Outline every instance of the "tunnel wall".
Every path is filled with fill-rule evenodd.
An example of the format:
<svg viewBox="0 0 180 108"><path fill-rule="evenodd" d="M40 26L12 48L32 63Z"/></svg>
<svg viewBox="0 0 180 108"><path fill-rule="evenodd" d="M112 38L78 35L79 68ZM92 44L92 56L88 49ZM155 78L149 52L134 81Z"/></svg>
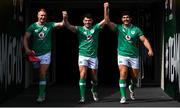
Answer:
<svg viewBox="0 0 180 108"><path fill-rule="evenodd" d="M179 101L180 101L180 28L179 18L180 19L179 11L180 13L180 4L179 0L165 0L165 16L164 35L164 89L166 93L175 99Z"/></svg>
<svg viewBox="0 0 180 108"><path fill-rule="evenodd" d="M23 0L2 0L0 4L0 11L1 15L0 26L0 102L4 101L7 99L11 98L16 95L24 89L24 75L23 63L22 44L22 34L24 30L24 24L23 5Z"/></svg>

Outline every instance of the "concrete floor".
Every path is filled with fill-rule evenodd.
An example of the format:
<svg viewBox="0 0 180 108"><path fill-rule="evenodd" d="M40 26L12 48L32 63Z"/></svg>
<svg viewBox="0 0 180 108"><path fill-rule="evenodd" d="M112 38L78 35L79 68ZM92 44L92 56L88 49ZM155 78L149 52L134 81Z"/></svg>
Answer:
<svg viewBox="0 0 180 108"><path fill-rule="evenodd" d="M129 97L129 91L127 90L128 101L127 104L119 104L120 98L118 90L118 87L108 86L99 86L98 91L100 100L98 102L94 102L90 93L90 87L87 87L86 92L86 101L83 105L78 103L79 99L79 87L76 85L71 86L69 85L54 85L48 87L47 98L45 102L40 104L35 102L37 93L37 86L33 86L26 89L25 91L13 98L0 104L1 107L180 107L180 103L167 96L160 87L147 87L137 88L135 93L136 99L135 101L130 100Z"/></svg>

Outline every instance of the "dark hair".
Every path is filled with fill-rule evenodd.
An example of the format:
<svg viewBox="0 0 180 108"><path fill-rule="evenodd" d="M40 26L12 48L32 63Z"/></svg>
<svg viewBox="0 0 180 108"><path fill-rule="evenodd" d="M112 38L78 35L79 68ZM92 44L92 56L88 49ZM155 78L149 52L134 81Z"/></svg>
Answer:
<svg viewBox="0 0 180 108"><path fill-rule="evenodd" d="M129 15L127 16L131 17L131 15L130 11L124 11L121 13L121 17L125 16L123 15Z"/></svg>
<svg viewBox="0 0 180 108"><path fill-rule="evenodd" d="M84 19L85 17L88 18L93 19L92 14L88 13L84 14L83 17Z"/></svg>

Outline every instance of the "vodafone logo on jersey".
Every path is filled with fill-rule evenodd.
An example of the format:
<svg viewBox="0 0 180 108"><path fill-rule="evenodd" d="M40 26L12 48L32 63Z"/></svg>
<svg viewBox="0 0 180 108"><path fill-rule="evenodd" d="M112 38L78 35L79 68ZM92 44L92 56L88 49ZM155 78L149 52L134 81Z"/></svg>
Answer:
<svg viewBox="0 0 180 108"><path fill-rule="evenodd" d="M40 32L39 34L39 38L42 40L43 40L45 36L44 37L44 32Z"/></svg>
<svg viewBox="0 0 180 108"><path fill-rule="evenodd" d="M86 41L90 42L93 41L92 36L93 35L88 35Z"/></svg>
<svg viewBox="0 0 180 108"><path fill-rule="evenodd" d="M127 35L125 36L126 40L129 40L127 41L131 40L131 36Z"/></svg>
<svg viewBox="0 0 180 108"><path fill-rule="evenodd" d="M88 35L90 36L87 36L87 40L90 40L92 37L92 35Z"/></svg>

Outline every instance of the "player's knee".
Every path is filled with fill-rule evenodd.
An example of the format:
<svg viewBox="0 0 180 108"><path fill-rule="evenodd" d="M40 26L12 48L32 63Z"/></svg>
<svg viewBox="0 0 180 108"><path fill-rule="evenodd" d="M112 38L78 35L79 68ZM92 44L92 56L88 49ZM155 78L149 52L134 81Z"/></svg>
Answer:
<svg viewBox="0 0 180 108"><path fill-rule="evenodd" d="M81 72L80 74L80 78L86 78L87 75L86 72Z"/></svg>

